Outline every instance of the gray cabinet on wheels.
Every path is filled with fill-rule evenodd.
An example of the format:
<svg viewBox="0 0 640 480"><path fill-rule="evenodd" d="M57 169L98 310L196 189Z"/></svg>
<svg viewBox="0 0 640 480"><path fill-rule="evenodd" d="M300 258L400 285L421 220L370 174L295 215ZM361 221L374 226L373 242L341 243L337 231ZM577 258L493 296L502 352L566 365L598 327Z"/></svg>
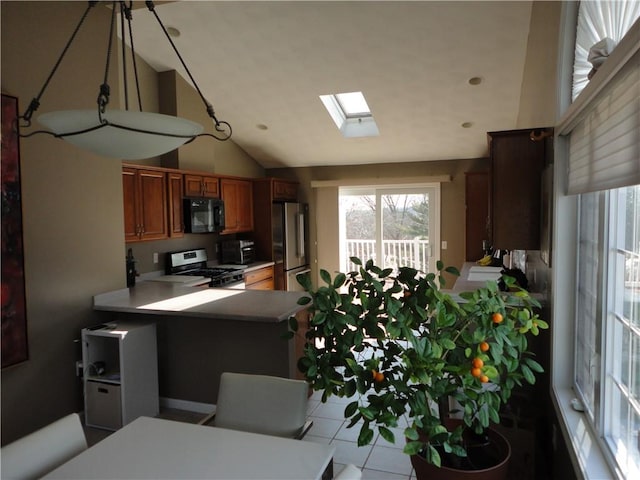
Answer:
<svg viewBox="0 0 640 480"><path fill-rule="evenodd" d="M156 326L154 322L115 322L83 329L81 333L82 343L84 400L86 425L111 430L116 430L142 415L152 417L158 415L159 409Z"/></svg>

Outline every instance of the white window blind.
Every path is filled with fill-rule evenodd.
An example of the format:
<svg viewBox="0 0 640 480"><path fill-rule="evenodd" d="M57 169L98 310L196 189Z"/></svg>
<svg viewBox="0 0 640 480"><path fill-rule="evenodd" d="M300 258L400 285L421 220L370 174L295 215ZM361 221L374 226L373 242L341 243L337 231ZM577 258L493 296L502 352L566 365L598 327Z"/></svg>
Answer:
<svg viewBox="0 0 640 480"><path fill-rule="evenodd" d="M600 94L582 120L570 134L570 158L568 187L569 193L582 193L628 186L640 183L640 53L636 53L626 65Z"/></svg>
<svg viewBox="0 0 640 480"><path fill-rule="evenodd" d="M638 184L640 183L640 20L637 20L607 60L600 68L591 81L572 105L558 126L559 134L569 136L568 194L573 194L597 191Z"/></svg>

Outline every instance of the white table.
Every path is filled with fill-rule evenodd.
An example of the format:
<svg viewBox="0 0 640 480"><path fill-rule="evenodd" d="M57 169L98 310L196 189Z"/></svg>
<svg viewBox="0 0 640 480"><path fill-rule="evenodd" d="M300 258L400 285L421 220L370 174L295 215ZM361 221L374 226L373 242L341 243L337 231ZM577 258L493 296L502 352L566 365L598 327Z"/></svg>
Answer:
<svg viewBox="0 0 640 480"><path fill-rule="evenodd" d="M335 447L318 443L295 440L147 417L140 417L50 473L43 478L74 479L297 479L320 479L332 463Z"/></svg>

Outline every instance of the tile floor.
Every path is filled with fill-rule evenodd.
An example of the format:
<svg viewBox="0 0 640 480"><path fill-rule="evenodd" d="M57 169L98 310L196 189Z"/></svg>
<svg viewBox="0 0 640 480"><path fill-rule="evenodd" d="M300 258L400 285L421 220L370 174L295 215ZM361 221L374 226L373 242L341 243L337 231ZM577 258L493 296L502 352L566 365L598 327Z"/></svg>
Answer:
<svg viewBox="0 0 640 480"><path fill-rule="evenodd" d="M331 397L325 404L320 401L321 396L320 392L315 392L309 401L309 419L313 421L313 425L303 440L336 445L336 452L334 458L334 472L339 473L345 464L352 463L362 470L364 480L415 480L415 476L408 456L401 451L404 445L402 434L403 428L399 428L394 432L396 439L396 444L389 443L377 434L374 442L366 447L357 447L357 438L360 430L357 425L349 429L343 415L345 406L353 400Z"/></svg>

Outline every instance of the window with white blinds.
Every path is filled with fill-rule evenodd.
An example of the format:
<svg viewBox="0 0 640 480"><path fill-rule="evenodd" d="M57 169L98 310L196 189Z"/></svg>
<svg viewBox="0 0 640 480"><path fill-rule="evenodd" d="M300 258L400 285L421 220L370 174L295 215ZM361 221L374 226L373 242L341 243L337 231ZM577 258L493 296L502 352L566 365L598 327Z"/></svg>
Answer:
<svg viewBox="0 0 640 480"><path fill-rule="evenodd" d="M570 133L570 159L568 183L568 193L573 194L611 189L640 183L640 52L637 52L625 66L598 96L585 114L583 118Z"/></svg>
<svg viewBox="0 0 640 480"><path fill-rule="evenodd" d="M568 136L570 143L567 193L574 194L611 189L640 183L640 19L638 19L567 111L557 128L560 135Z"/></svg>

